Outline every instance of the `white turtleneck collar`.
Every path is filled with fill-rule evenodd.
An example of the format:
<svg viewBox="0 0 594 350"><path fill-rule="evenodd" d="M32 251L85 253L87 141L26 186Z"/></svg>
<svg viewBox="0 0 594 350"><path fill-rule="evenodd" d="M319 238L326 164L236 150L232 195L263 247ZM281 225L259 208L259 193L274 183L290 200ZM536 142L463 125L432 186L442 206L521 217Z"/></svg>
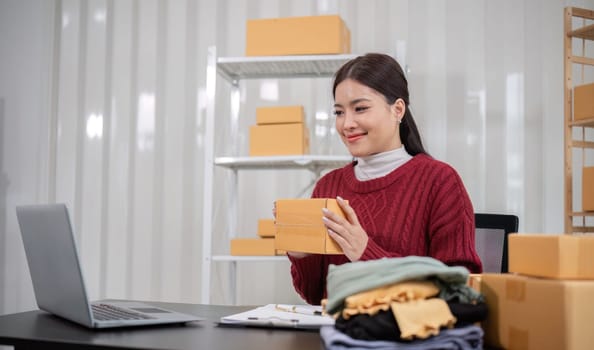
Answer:
<svg viewBox="0 0 594 350"><path fill-rule="evenodd" d="M356 178L360 181L375 179L386 175L413 158L406 150L404 146L401 147L393 150L364 157L356 158L357 164L354 168Z"/></svg>

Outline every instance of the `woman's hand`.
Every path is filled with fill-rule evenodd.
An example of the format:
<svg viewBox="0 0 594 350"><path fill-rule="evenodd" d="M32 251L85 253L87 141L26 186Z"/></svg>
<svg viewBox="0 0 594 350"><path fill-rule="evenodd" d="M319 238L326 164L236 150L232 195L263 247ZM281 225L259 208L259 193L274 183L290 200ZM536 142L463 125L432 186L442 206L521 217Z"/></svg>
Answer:
<svg viewBox="0 0 594 350"><path fill-rule="evenodd" d="M310 255L309 253L300 252L288 251L287 254L292 257L298 259L300 259L306 257Z"/></svg>
<svg viewBox="0 0 594 350"><path fill-rule="evenodd" d="M358 261L362 255L368 243L368 236L361 226L354 210L343 198L337 196L337 202L345 214L346 219L325 208L323 210L323 219L328 231L329 235L338 243L349 260L354 261Z"/></svg>

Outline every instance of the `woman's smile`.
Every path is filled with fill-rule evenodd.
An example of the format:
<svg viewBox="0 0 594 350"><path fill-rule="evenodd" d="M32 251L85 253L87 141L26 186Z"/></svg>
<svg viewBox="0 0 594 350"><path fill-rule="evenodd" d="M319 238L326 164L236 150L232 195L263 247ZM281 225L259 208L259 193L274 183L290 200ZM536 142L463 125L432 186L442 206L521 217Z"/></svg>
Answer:
<svg viewBox="0 0 594 350"><path fill-rule="evenodd" d="M366 132L364 133L357 133L346 135L347 140L349 143L353 143L359 140L368 134Z"/></svg>

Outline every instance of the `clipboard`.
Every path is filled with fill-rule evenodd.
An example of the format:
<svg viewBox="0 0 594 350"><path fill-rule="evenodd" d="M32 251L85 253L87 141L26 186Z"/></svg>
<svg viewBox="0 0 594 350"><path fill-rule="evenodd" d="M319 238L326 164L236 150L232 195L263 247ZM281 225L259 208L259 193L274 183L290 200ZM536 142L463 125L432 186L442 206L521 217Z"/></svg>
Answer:
<svg viewBox="0 0 594 350"><path fill-rule="evenodd" d="M306 329L316 330L323 326L330 325L334 325L335 321L331 316L327 315L321 314L321 307L317 306L304 305L292 306L288 309L287 305L269 304L248 311L223 317L220 320L219 325L226 326L254 327L277 328ZM308 313L303 312L289 311L287 310L304 310Z"/></svg>

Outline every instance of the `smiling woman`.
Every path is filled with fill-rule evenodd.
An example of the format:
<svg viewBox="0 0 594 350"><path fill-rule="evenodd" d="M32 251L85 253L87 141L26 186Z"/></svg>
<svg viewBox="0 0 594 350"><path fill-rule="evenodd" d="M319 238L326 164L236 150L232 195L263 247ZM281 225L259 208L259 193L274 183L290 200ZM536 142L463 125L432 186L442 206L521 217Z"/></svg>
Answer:
<svg viewBox="0 0 594 350"><path fill-rule="evenodd" d="M336 72L333 88L336 130L355 159L351 164L328 173L318 181L312 195L316 198L336 198L347 218L342 217L328 210L323 210L323 219L330 235L342 248L344 255L326 255L289 252L293 282L298 293L309 303L318 304L326 297L326 275L330 264L339 265L353 261L379 259L385 257L430 256L452 266L462 266L473 272L482 272L482 265L475 249L474 222L474 210L461 178L450 165L434 159L427 154L409 108L409 97L407 80L399 64L390 56L371 52L348 62Z"/></svg>

